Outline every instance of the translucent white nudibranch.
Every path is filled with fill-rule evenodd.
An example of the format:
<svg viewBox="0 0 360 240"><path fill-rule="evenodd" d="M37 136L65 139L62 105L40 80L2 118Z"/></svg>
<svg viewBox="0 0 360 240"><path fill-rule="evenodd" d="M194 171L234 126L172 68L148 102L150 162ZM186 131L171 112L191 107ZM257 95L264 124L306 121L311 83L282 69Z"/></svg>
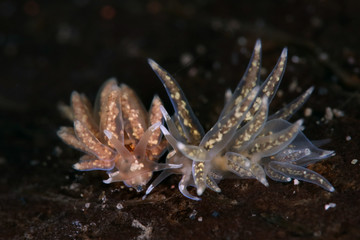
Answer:
<svg viewBox="0 0 360 240"><path fill-rule="evenodd" d="M328 181L318 174L306 168L308 164L328 157L334 154L333 151L322 150L314 146L304 135L301 131L303 120L299 120L293 124L287 121L308 99L314 88L311 87L296 99L274 114L268 116L269 106L277 90L285 71L287 59L287 47L283 50L279 59L273 70L264 82L260 82L261 56L261 43L259 39L255 45L253 53L244 75L233 93L229 89L226 93L226 104L216 124L204 135L202 128L190 107L179 85L172 76L151 59L149 64L163 83L175 110L175 115L171 118L163 108L162 110L168 129L161 126L161 130L170 144L174 149L168 159L177 159L187 163L181 174L186 177L192 176L192 181L189 185L194 184L197 189L197 194L201 195L206 187L218 192L221 190L216 183L231 172L242 178L255 178L268 187L267 176L276 181L289 181L293 178L317 184L329 191L335 191ZM189 160L193 161L190 175L189 171ZM165 172L161 177L168 176ZM151 185L150 192L155 185Z"/></svg>

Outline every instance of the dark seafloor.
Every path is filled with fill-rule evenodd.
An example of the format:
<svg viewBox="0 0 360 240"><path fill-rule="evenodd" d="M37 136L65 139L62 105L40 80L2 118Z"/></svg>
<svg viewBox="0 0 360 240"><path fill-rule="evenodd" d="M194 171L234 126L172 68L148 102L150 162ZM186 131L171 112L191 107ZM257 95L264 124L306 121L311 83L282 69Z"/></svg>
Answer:
<svg viewBox="0 0 360 240"><path fill-rule="evenodd" d="M168 0L160 1L92 1L88 0L54 1L35 0L19 1L0 1L0 233L0 239L360 239L360 160L359 146L360 140L360 2L327 0L245 1ZM160 82L147 64L146 59L151 57L173 74L182 87L201 123L208 131L222 109L225 90L236 86L246 68L256 38L261 38L263 45L263 79L268 75L285 45L289 47L289 62L280 90L271 107L273 112L312 85L317 88L307 103L292 119L305 118L305 134L311 139L332 139L324 148L337 151L335 156L309 167L324 176L336 187L336 192L330 193L315 185L301 182L295 186L293 182L285 184L269 180L268 189L255 180L230 179L222 181L220 194L206 190L200 202L184 198L177 189L178 176L172 176L156 188L146 200L141 200L143 194L124 188L122 184L103 184L102 180L108 178L104 172L76 172L71 166L78 161L80 153L63 144L55 133L60 126L72 124L61 116L57 108L60 102L68 104L72 90L83 92L93 101L100 85L108 78L113 76L134 88L148 108L154 94L159 94L169 111L173 109ZM312 109L312 116L304 117L304 108Z"/></svg>

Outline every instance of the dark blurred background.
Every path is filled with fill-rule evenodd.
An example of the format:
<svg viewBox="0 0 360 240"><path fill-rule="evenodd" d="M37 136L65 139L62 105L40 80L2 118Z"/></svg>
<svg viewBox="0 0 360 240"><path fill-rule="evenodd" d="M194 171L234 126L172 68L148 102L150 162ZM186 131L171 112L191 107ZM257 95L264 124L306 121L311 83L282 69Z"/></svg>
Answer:
<svg viewBox="0 0 360 240"><path fill-rule="evenodd" d="M206 225L194 226L188 216L196 207L199 213L205 202L194 203L177 194L173 199L166 191L175 181L169 180L162 189L169 202L143 206L138 214L110 216L112 227L99 227L105 218L94 209L91 216L84 216L79 206L86 202L94 202L102 192L113 193L115 186L103 185L100 180L105 177L99 173L77 173L71 167L80 155L63 144L55 134L60 125L72 125L60 115L57 107L60 102L68 104L73 89L84 93L93 101L100 86L106 79L113 77L133 87L148 108L154 94L159 94L168 109L172 109L162 85L147 64L147 58L152 58L174 75L182 87L200 121L207 130L216 120L222 108L225 89L236 87L246 67L256 39L261 38L263 45L263 60L262 79L267 77L285 45L289 48L288 66L278 97L274 101L274 110L314 84L316 90L307 106L313 108L313 115L306 120L307 134L314 139L331 138L333 143L328 147L338 152L338 157L328 163L323 173L339 191L350 195L326 195L318 188L307 185L299 186L310 188L309 196L298 196L298 201L316 196L320 192L325 195L314 203L317 208L334 196L341 202L348 200L359 182L358 175L346 185L338 178L360 169L358 165L349 167L349 161L355 158L359 141L360 37L360 3L356 1L331 0L239 1L196 0L190 1L170 0L134 1L88 0L48 1L33 0L21 1L2 0L0 4L0 186L1 232L5 239L20 238L95 238L110 239L121 233L126 239L138 236L141 231L131 226L131 219L139 218L153 226L151 237L155 239L168 235L176 240L176 229L181 233L192 227L189 236L236 239L241 238L260 238L318 237L351 238L360 236L353 224L360 218L350 218L338 213L325 218L315 206L299 218L306 223L288 221L286 215L294 218L298 216L281 212L280 207L269 208L254 204L251 209L241 205L242 211L230 207L222 210L231 214L224 219L214 217ZM325 124L322 120L327 106L344 111L345 117ZM250 181L255 188L270 194L280 187L290 190L296 186L271 182L272 188L266 189ZM180 205L182 210L156 224L150 219L162 217L161 213ZM128 192L111 196L114 200L111 211L117 202L142 197ZM92 193L86 198L79 198L80 193L69 189L75 182ZM210 199L217 206L232 206L229 202L221 200L216 194L210 193L203 198ZM330 231L326 224L312 226L310 218L314 222L337 221ZM154 210L159 216L142 214L157 204L164 210ZM251 189L242 196L230 196L238 200L245 195L260 199ZM263 217L247 219L251 215L248 211L266 213ZM325 173L334 172L334 163L340 164L332 177ZM87 231L77 224L80 218ZM344 140L349 134L353 139L348 143ZM206 209L201 213L205 216L212 211ZM340 190L347 186L350 192ZM255 222L264 230L254 227ZM283 195L279 193L269 200ZM129 207L125 211L137 211ZM244 220L239 212L246 214ZM227 185L232 189L233 181ZM64 225L60 230L59 222ZM300 112L297 117L304 117Z"/></svg>

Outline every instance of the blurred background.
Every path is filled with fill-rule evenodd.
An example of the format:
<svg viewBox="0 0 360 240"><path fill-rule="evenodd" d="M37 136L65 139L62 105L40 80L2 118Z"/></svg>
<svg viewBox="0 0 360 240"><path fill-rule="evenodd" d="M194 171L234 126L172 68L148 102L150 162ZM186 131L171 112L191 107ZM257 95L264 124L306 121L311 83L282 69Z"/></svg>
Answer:
<svg viewBox="0 0 360 240"><path fill-rule="evenodd" d="M18 238L45 239L51 236L58 239L71 238L97 238L110 239L121 234L126 239L140 237L142 229L130 225L135 218L152 227L150 238L156 239L167 236L174 239L190 229L188 237L223 238L231 239L268 237L268 239L298 237L329 237L354 239L360 235L354 224L360 218L352 211L346 212L338 205L336 215L323 215L317 211L334 196L346 206L354 201L350 197L359 187L358 165L354 166L348 162L358 157L360 102L360 48L359 43L360 5L359 1L323 0L302 1L298 0L270 1L161 0L141 1L84 0L52 1L31 0L21 1L1 0L0 5L0 208L1 235L6 239ZM80 155L62 143L56 136L56 130L63 125L71 125L58 111L58 103L69 104L70 93L74 90L84 93L93 101L100 86L107 78L114 77L133 88L148 108L154 94L158 94L171 113L172 107L160 82L147 64L147 58L152 58L171 73L181 85L193 109L206 130L211 127L222 109L225 89L234 89L246 69L255 41L260 38L263 45L262 80L270 73L284 47L289 49L288 66L278 95L273 104L273 112L312 85L317 89L307 104L314 114L304 121L311 139L332 138L332 143L327 147L336 151L338 156L320 166L318 170L330 180L342 195L328 195L320 189L309 185L300 186L310 190L295 201L318 197L317 201L295 206L289 200L288 212L275 204L284 192L292 192L295 186L271 182L268 190L250 180L251 189L242 181L236 182L241 196L231 192L235 182L224 183L226 201L212 192L205 194L203 202L191 202L169 188L178 181L169 180L162 188L166 200L154 203L144 203L137 209L132 201L121 215L114 206L125 200L141 199L141 195L126 191L115 193L116 185L102 185L103 173L76 173L71 167ZM345 117L324 119L326 107L341 110ZM268 195L268 202L274 201L272 207L254 201L259 198L257 188ZM98 196L105 192L111 199L109 205L101 210L104 203ZM198 219L200 212L211 219L206 224ZM86 211L82 207L87 201L97 206ZM307 210L303 214L290 212L299 207ZM194 211L199 212L194 220L188 217ZM353 175L353 180L340 179L345 175ZM159 220L163 215L169 215L171 219ZM232 205L231 201L239 201L240 205ZM117 213L104 220L112 211ZM99 226L104 221L111 226ZM296 117L305 117L301 111ZM249 207L247 201L255 203Z"/></svg>

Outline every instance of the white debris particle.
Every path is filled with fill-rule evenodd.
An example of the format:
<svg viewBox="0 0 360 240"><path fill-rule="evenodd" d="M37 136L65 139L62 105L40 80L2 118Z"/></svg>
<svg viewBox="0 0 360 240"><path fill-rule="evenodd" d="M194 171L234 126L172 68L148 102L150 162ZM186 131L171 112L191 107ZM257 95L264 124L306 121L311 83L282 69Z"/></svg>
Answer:
<svg viewBox="0 0 360 240"><path fill-rule="evenodd" d="M81 221L75 220L71 222L73 223L72 224L78 228L81 229L82 225L80 222Z"/></svg>
<svg viewBox="0 0 360 240"><path fill-rule="evenodd" d="M189 216L190 219L195 219L195 217L197 213L196 209L195 211L194 209L191 214Z"/></svg>
<svg viewBox="0 0 360 240"><path fill-rule="evenodd" d="M80 184L78 183L72 183L69 187L69 189L74 191L78 191L80 187Z"/></svg>
<svg viewBox="0 0 360 240"><path fill-rule="evenodd" d="M346 138L346 141L350 141L352 139L351 136L346 136L345 140Z"/></svg>
<svg viewBox="0 0 360 240"><path fill-rule="evenodd" d="M203 217L198 217L198 221L201 222L203 221Z"/></svg>
<svg viewBox="0 0 360 240"><path fill-rule="evenodd" d="M206 47L203 45L198 45L196 48L196 52L201 55L205 54L206 52Z"/></svg>
<svg viewBox="0 0 360 240"><path fill-rule="evenodd" d="M56 157L60 157L60 155L61 155L63 151L62 150L59 146L56 146L53 151L53 152Z"/></svg>
<svg viewBox="0 0 360 240"><path fill-rule="evenodd" d="M328 59L328 54L326 53L320 53L319 56L319 60L323 61L327 61Z"/></svg>
<svg viewBox="0 0 360 240"><path fill-rule="evenodd" d="M358 161L358 159L353 159L351 162L351 164L355 165Z"/></svg>
<svg viewBox="0 0 360 240"><path fill-rule="evenodd" d="M288 88L289 92L293 92L297 89L298 85L297 79L295 78L293 78L291 83L290 84Z"/></svg>
<svg viewBox="0 0 360 240"><path fill-rule="evenodd" d="M328 203L330 204L326 204L324 207L325 210L328 210L330 208L335 208L336 207L336 203Z"/></svg>
<svg viewBox="0 0 360 240"><path fill-rule="evenodd" d="M291 61L296 64L300 62L300 58L297 56L295 55L291 57Z"/></svg>
<svg viewBox="0 0 360 240"><path fill-rule="evenodd" d="M310 117L312 114L312 109L310 108L305 108L304 112L304 116L306 117Z"/></svg>
<svg viewBox="0 0 360 240"><path fill-rule="evenodd" d="M279 91L278 89L277 95L278 97L282 97L284 95L284 91L280 89Z"/></svg>
<svg viewBox="0 0 360 240"><path fill-rule="evenodd" d="M232 96L232 92L231 89L227 89L225 93L225 103L229 102Z"/></svg>
<svg viewBox="0 0 360 240"><path fill-rule="evenodd" d="M101 191L103 192L99 195L98 199L102 201L103 204L106 203L107 199L106 196L105 191Z"/></svg>
<svg viewBox="0 0 360 240"><path fill-rule="evenodd" d="M92 203L86 203L85 206L85 208L89 208L91 204Z"/></svg>
<svg viewBox="0 0 360 240"><path fill-rule="evenodd" d="M342 110L336 109L334 107L333 112L334 116L338 118L343 117L344 117L345 114L344 113Z"/></svg>
<svg viewBox="0 0 360 240"><path fill-rule="evenodd" d="M193 67L189 69L188 74L190 77L195 77L197 75L198 71L198 69L194 67Z"/></svg>
<svg viewBox="0 0 360 240"><path fill-rule="evenodd" d="M106 203L107 200L106 195L103 195L102 199L101 199L103 203Z"/></svg>
<svg viewBox="0 0 360 240"><path fill-rule="evenodd" d="M237 43L241 46L246 46L247 42L247 39L244 37L242 36L237 39Z"/></svg>
<svg viewBox="0 0 360 240"><path fill-rule="evenodd" d="M25 233L24 235L25 239L30 239L28 240L34 239L34 236L30 234L32 233Z"/></svg>
<svg viewBox="0 0 360 240"><path fill-rule="evenodd" d="M189 53L183 53L180 58L180 61L183 66L187 66L188 65L193 61L193 56Z"/></svg>
<svg viewBox="0 0 360 240"><path fill-rule="evenodd" d="M299 180L295 179L293 180L294 184L295 185L299 185L300 181L299 183Z"/></svg>
<svg viewBox="0 0 360 240"><path fill-rule="evenodd" d="M77 36L77 31L74 29L69 25L65 23L63 23L58 26L58 30L56 35L56 39L58 43L63 44L65 44L73 41L76 40Z"/></svg>
<svg viewBox="0 0 360 240"><path fill-rule="evenodd" d="M328 121L332 120L334 115L331 108L330 107L326 107L325 112L325 116L324 116L327 121Z"/></svg>
<svg viewBox="0 0 360 240"><path fill-rule="evenodd" d="M122 204L120 203L119 202L116 206L117 209L120 210L124 208Z"/></svg>
<svg viewBox="0 0 360 240"><path fill-rule="evenodd" d="M315 231L314 233L314 237L321 237L322 234L320 230L319 231Z"/></svg>
<svg viewBox="0 0 360 240"><path fill-rule="evenodd" d="M137 220L134 219L132 223L132 227L138 228L144 231L143 232L143 233L137 237L138 240L147 239L151 239L152 227L148 226L147 227L142 224Z"/></svg>

